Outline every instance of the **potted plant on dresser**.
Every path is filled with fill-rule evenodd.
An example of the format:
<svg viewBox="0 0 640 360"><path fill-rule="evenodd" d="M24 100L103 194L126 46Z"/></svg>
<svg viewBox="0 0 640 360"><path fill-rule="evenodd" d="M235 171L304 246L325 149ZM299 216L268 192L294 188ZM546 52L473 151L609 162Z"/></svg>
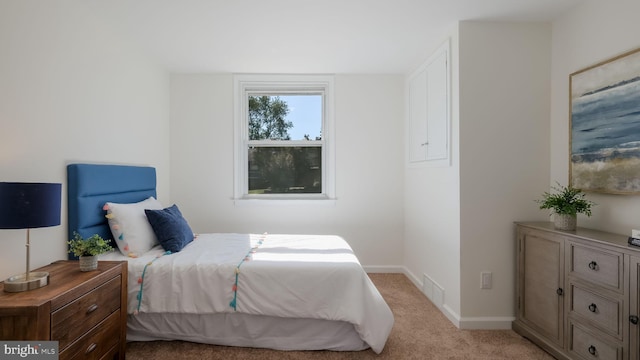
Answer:
<svg viewBox="0 0 640 360"><path fill-rule="evenodd" d="M74 231L74 238L68 241L69 249L69 253L72 253L79 258L80 271L89 271L97 269L98 261L97 255L110 251L113 249L102 237L97 234L95 234L85 239L78 233Z"/></svg>
<svg viewBox="0 0 640 360"><path fill-rule="evenodd" d="M552 210L554 217L554 225L556 229L572 231L576 230L577 220L577 213L583 213L588 216L592 215L591 208L596 204L589 200L585 199L585 193L580 189L574 188L570 185L566 186L561 186L558 182L556 186L551 186L555 193L544 192L541 200L536 200L540 205L540 209L548 209Z"/></svg>

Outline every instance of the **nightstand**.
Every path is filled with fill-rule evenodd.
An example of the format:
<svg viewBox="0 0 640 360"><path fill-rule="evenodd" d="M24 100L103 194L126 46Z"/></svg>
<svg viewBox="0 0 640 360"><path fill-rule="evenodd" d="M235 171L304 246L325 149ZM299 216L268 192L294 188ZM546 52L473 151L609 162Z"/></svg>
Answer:
<svg viewBox="0 0 640 360"><path fill-rule="evenodd" d="M49 285L35 290L16 293L3 292L4 283L0 283L0 340L38 340L59 341L59 359L124 359L126 347L127 293L127 263L119 261L100 261L97 271L80 272L78 261L58 261L36 270L50 272Z"/></svg>

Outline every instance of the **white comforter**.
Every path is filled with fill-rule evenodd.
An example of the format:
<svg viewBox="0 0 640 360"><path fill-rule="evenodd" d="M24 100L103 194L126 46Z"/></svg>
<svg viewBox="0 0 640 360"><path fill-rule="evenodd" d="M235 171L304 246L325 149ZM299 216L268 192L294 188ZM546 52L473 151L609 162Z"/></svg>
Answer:
<svg viewBox="0 0 640 360"><path fill-rule="evenodd" d="M236 312L280 317L311 318L346 321L353 324L362 339L378 354L382 351L394 321L393 316L388 306L364 271L349 245L338 236L311 235L202 234L177 254L163 255L163 250L158 246L141 258L129 259L128 313L133 314L137 312L156 313L205 313Z"/></svg>

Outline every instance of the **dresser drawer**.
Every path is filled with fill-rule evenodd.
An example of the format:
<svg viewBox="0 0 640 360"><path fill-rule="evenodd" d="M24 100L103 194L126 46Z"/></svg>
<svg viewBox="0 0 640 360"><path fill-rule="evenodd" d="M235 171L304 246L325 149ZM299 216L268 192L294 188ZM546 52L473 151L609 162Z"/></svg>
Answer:
<svg viewBox="0 0 640 360"><path fill-rule="evenodd" d="M51 314L51 339L59 341L59 350L64 350L69 344L95 326L115 311L120 308L121 294L121 276L117 276L104 284L96 288L72 302Z"/></svg>
<svg viewBox="0 0 640 360"><path fill-rule="evenodd" d="M582 317L596 326L619 339L622 339L622 303L623 302L600 295L595 292L585 289L575 284L571 284L571 297L570 312Z"/></svg>
<svg viewBox="0 0 640 360"><path fill-rule="evenodd" d="M606 335L596 332L589 331L584 327L579 324L569 321L570 338L568 351L573 355L572 358L610 360L622 360L623 354L623 348L621 344L615 341L609 340Z"/></svg>
<svg viewBox="0 0 640 360"><path fill-rule="evenodd" d="M591 247L569 241L570 250L569 275L594 283L619 292L623 292L623 254L595 247Z"/></svg>
<svg viewBox="0 0 640 360"><path fill-rule="evenodd" d="M85 335L73 343L67 348L61 351L59 358L60 360L79 359L87 360L100 359L107 353L113 353L113 348L116 347L120 340L120 310L113 313L99 324L100 326L96 327Z"/></svg>

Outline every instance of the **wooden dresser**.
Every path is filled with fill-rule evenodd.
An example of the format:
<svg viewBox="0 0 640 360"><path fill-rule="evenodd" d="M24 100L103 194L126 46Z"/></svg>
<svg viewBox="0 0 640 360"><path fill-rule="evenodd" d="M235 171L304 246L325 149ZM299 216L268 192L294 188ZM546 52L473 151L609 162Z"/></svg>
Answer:
<svg viewBox="0 0 640 360"><path fill-rule="evenodd" d="M126 262L114 261L100 261L97 271L81 272L77 261L59 261L36 270L50 272L49 284L39 289L16 293L3 292L4 283L0 283L0 340L43 340L58 341L59 359L124 359L126 347L127 266Z"/></svg>
<svg viewBox="0 0 640 360"><path fill-rule="evenodd" d="M638 321L640 306L640 248L628 245L626 236L582 228L572 231L555 230L552 223L517 223L517 250L516 319L513 324L513 329L548 351L558 359L595 359L640 360Z"/></svg>

